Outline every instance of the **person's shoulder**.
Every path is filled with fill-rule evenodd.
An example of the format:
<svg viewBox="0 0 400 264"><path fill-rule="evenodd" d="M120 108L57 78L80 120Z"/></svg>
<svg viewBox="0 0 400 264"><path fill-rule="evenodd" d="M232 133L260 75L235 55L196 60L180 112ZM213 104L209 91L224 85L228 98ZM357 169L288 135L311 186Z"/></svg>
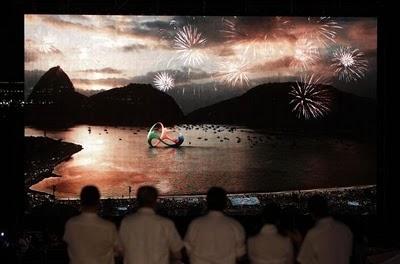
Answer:
<svg viewBox="0 0 400 264"><path fill-rule="evenodd" d="M135 220L136 216L136 213L131 213L123 217L121 221L121 225L124 224L130 223L130 222Z"/></svg>
<svg viewBox="0 0 400 264"><path fill-rule="evenodd" d="M248 244L251 245L257 242L258 239L259 241L260 235L261 234L257 234L253 236L250 236L247 240Z"/></svg>
<svg viewBox="0 0 400 264"><path fill-rule="evenodd" d="M224 217L225 221L226 221L230 224L236 227L242 228L242 226L239 221L238 221L232 217L230 216L224 215Z"/></svg>
<svg viewBox="0 0 400 264"><path fill-rule="evenodd" d="M349 235L352 235L351 229L344 223L338 220L334 220L334 221L336 228Z"/></svg>
<svg viewBox="0 0 400 264"><path fill-rule="evenodd" d="M69 226L67 225L71 225L80 221L82 217L80 213L79 215L73 216L66 221L66 225Z"/></svg>
<svg viewBox="0 0 400 264"><path fill-rule="evenodd" d="M166 217L156 214L155 216L158 221L163 224L169 226L174 226L174 222L170 219Z"/></svg>
<svg viewBox="0 0 400 264"><path fill-rule="evenodd" d="M319 227L318 226L314 226L310 228L307 232L304 238L304 240L314 240L319 237L321 232Z"/></svg>
<svg viewBox="0 0 400 264"><path fill-rule="evenodd" d="M198 227L203 225L203 223L206 223L208 218L206 213L206 215L199 216L190 221L189 227L193 228L194 227Z"/></svg>

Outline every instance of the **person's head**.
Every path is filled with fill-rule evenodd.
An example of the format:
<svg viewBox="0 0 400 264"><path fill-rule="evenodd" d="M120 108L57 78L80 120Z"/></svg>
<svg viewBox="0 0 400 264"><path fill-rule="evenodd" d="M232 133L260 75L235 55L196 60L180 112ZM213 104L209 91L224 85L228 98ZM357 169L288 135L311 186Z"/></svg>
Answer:
<svg viewBox="0 0 400 264"><path fill-rule="evenodd" d="M217 187L212 187L208 190L207 195L207 204L208 210L211 210L222 211L226 208L227 202L227 196L226 192L223 188Z"/></svg>
<svg viewBox="0 0 400 264"><path fill-rule="evenodd" d="M325 198L322 196L318 194L317 194L315 195L314 195L308 199L308 209L311 214L314 217L312 218L319 219L328 216L328 204Z"/></svg>
<svg viewBox="0 0 400 264"><path fill-rule="evenodd" d="M279 206L277 204L273 203L266 204L263 210L263 219L264 223L269 224L278 225L280 218L281 214L281 210Z"/></svg>
<svg viewBox="0 0 400 264"><path fill-rule="evenodd" d="M97 211L100 201L100 193L97 187L92 185L89 185L82 188L80 196L82 209L84 211Z"/></svg>
<svg viewBox="0 0 400 264"><path fill-rule="evenodd" d="M148 207L153 208L156 206L158 195L158 191L155 187L151 186L141 186L137 191L137 201L139 206L142 207Z"/></svg>

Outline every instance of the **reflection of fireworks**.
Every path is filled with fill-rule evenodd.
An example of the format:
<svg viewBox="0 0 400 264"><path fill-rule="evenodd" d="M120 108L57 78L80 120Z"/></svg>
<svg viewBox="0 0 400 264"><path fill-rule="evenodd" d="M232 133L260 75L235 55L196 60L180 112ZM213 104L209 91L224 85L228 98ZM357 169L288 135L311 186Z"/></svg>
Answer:
<svg viewBox="0 0 400 264"><path fill-rule="evenodd" d="M189 25L187 25L177 32L174 38L174 48L178 51L179 55L179 59L183 61L184 65L197 65L202 64L206 57L206 55L202 48L206 42L206 39L202 37L202 34L198 31L196 27Z"/></svg>
<svg viewBox="0 0 400 264"><path fill-rule="evenodd" d="M304 119L307 120L313 118L317 119L323 117L330 111L330 107L332 102L332 96L331 92L327 88L322 85L323 81L322 77L314 77L314 75L302 77L300 82L295 82L297 83L290 88L292 88L288 95L292 98L288 104L293 106L292 112L296 112L296 116L300 119Z"/></svg>
<svg viewBox="0 0 400 264"><path fill-rule="evenodd" d="M166 72L160 72L162 73L157 73L154 78L154 84L159 90L166 91L174 87L174 79L171 75Z"/></svg>
<svg viewBox="0 0 400 264"><path fill-rule="evenodd" d="M223 82L227 83L232 86L238 86L242 87L245 86L249 86L249 79L247 75L248 65L248 63L243 60L236 62L225 62L220 65L221 66L221 70L219 74L220 77Z"/></svg>
<svg viewBox="0 0 400 264"><path fill-rule="evenodd" d="M329 41L330 42L336 42L335 39L337 34L337 30L342 28L335 20L330 17L320 17L317 19L308 18L309 22L316 26L310 37L314 38L324 46L328 46Z"/></svg>
<svg viewBox="0 0 400 264"><path fill-rule="evenodd" d="M340 80L345 80L346 82L355 81L364 77L367 70L368 62L364 57L364 54L357 49L353 49L350 47L341 47L334 51L332 60L333 64L330 66L335 68L334 73L338 76Z"/></svg>
<svg viewBox="0 0 400 264"><path fill-rule="evenodd" d="M291 64L294 68L302 70L306 70L311 65L315 64L316 61L319 57L319 53L318 49L315 44L311 41L305 38L300 38L302 39L297 40L295 44L294 51L294 56L293 54L294 59Z"/></svg>

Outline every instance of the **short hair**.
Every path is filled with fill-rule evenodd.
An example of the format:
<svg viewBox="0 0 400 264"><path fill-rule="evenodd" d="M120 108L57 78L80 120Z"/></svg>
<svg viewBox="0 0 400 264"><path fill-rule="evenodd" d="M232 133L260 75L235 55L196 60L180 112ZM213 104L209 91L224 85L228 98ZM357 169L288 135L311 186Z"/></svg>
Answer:
<svg viewBox="0 0 400 264"><path fill-rule="evenodd" d="M158 196L158 191L155 187L151 186L141 186L137 191L137 201L140 207L141 206L152 206L156 203Z"/></svg>
<svg viewBox="0 0 400 264"><path fill-rule="evenodd" d="M328 204L326 199L322 196L318 194L315 194L308 199L308 209L315 217L319 218L324 217L328 215Z"/></svg>
<svg viewBox="0 0 400 264"><path fill-rule="evenodd" d="M91 207L96 206L99 204L100 198L100 193L97 187L92 185L88 185L83 187L80 194L81 204L82 206L87 207Z"/></svg>
<svg viewBox="0 0 400 264"><path fill-rule="evenodd" d="M265 205L263 210L262 217L264 222L270 224L274 224L274 225L278 224L279 221L281 216L281 209L276 203L272 203L272 202Z"/></svg>
<svg viewBox="0 0 400 264"><path fill-rule="evenodd" d="M226 192L223 188L219 187L212 187L208 190L207 195L207 206L209 210L214 210L221 211L225 209L227 204L227 196Z"/></svg>

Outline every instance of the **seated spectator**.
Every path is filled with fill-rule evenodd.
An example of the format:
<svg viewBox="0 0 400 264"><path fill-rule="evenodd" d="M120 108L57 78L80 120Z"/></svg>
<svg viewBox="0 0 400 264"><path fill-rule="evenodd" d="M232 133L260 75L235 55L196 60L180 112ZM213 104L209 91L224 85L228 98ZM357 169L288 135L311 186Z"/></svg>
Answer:
<svg viewBox="0 0 400 264"><path fill-rule="evenodd" d="M207 194L207 206L209 211L206 215L194 220L189 226L185 239L185 246L192 264L234 264L238 259L240 260L245 254L245 233L240 223L233 219L224 215L223 211L226 207L227 203L227 196L224 189L217 187L211 187Z"/></svg>
<svg viewBox="0 0 400 264"><path fill-rule="evenodd" d="M314 227L310 229L306 235L302 245L297 259L299 263L304 264L349 264L352 250L352 242L353 238L352 233L348 227L329 216L327 202L323 196L315 195L310 198L308 202L308 208L312 216L317 221Z"/></svg>
<svg viewBox="0 0 400 264"><path fill-rule="evenodd" d="M67 243L69 259L71 264L114 264L114 253L117 249L118 245L117 243L118 235L115 225L113 223L103 219L97 215L100 199L100 193L96 186L85 186L82 190L80 196L82 213L68 220L65 226L65 231L63 239Z"/></svg>
<svg viewBox="0 0 400 264"><path fill-rule="evenodd" d="M183 243L172 221L166 218L160 216L155 213L154 209L157 203L158 193L157 189L151 186L141 186L137 192L137 200L139 207L138 212L124 218L121 224L119 234L122 245L122 249L124 257L124 264L165 264L170 263L170 259L177 260L181 258L181 251L183 248Z"/></svg>
<svg viewBox="0 0 400 264"><path fill-rule="evenodd" d="M264 226L262 228L259 234L253 237L248 239L248 255L252 264L292 264L294 260L293 253L293 247L290 238L279 233L278 227L280 216L280 208L275 204L272 203L265 206L263 213Z"/></svg>

